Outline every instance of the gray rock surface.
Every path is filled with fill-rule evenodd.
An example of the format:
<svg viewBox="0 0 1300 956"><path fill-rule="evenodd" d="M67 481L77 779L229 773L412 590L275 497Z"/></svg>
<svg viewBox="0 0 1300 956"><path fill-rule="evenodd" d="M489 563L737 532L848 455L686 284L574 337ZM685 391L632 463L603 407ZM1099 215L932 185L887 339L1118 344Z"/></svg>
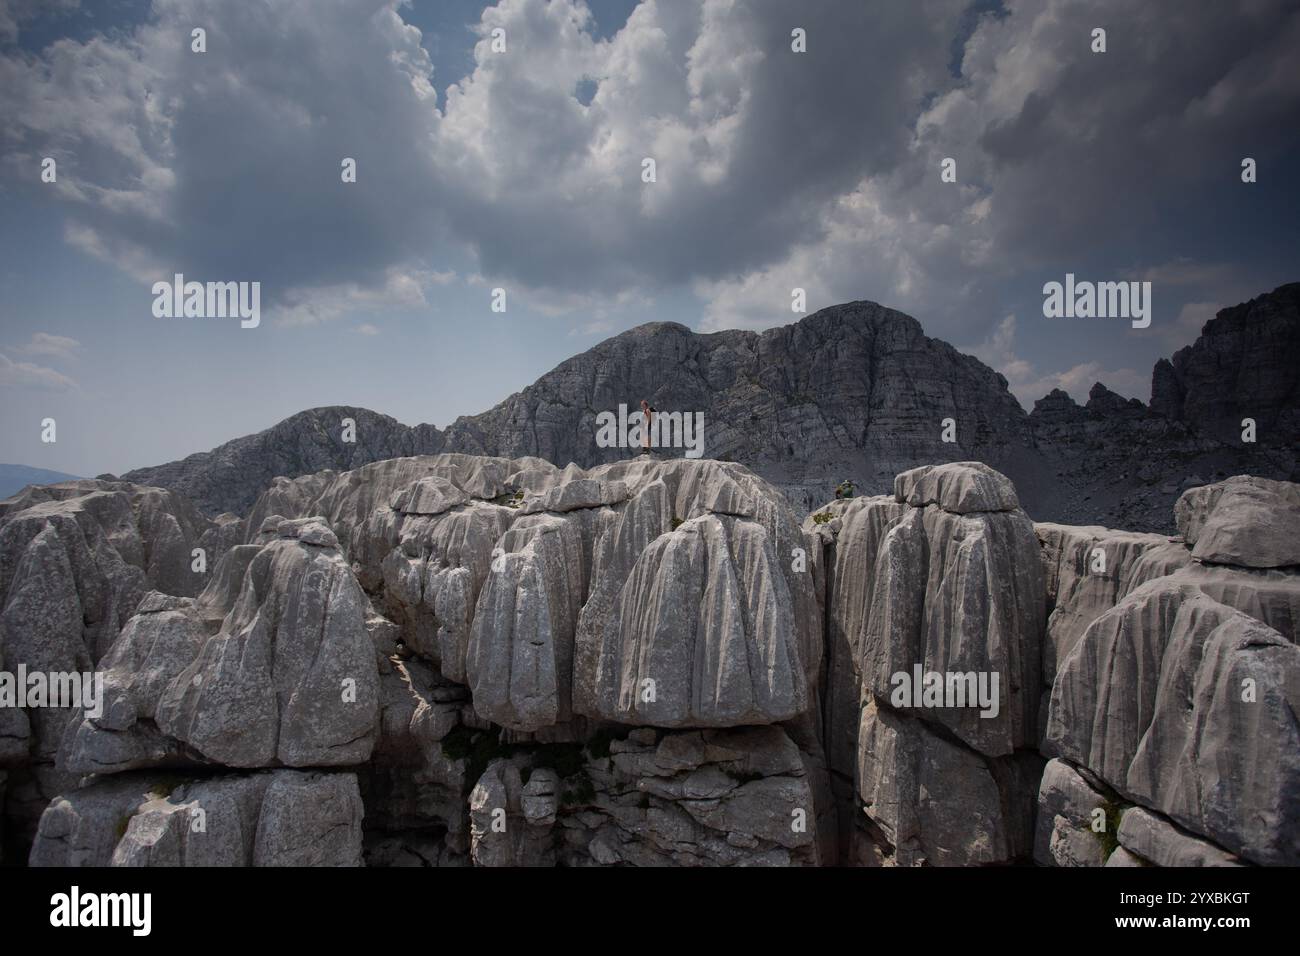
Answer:
<svg viewBox="0 0 1300 956"><path fill-rule="evenodd" d="M1101 866L1107 863L1105 829L1113 825L1114 811L1113 795L1105 793L1092 785L1074 767L1059 759L1052 759L1045 767L1040 786L1035 824L1034 860L1043 866ZM1110 833L1112 845L1118 833Z"/></svg>
<svg viewBox="0 0 1300 956"><path fill-rule="evenodd" d="M1172 420L1133 400L1125 400L1097 382L1082 407L1060 389L1037 401L1029 417L1042 470L1035 474L1009 468L1005 471L1014 478L1023 505L1036 520L1077 524L1096 524L1145 532L1173 533L1172 506L1191 478L1209 476L1192 482L1198 484L1245 472L1290 479L1294 474L1285 434L1273 434L1255 445L1213 436L1199 429L1195 421Z"/></svg>
<svg viewBox="0 0 1300 956"><path fill-rule="evenodd" d="M471 855L475 865L492 867L511 866L549 866L555 863L555 849L550 838L555 821L559 781L553 770L538 769L536 782L531 776L525 785L517 766L507 761L498 760L490 763L470 794L469 809L471 820Z"/></svg>
<svg viewBox="0 0 1300 956"><path fill-rule="evenodd" d="M360 866L362 806L354 774L281 770L245 775L230 775L184 781L144 774L127 774L100 781L55 799L42 816L29 861L31 866Z"/></svg>
<svg viewBox="0 0 1300 956"><path fill-rule="evenodd" d="M1295 437L1300 433L1300 365L1295 360L1300 344L1300 283L1291 283L1238 305L1220 311L1204 328L1195 342L1157 364L1153 377L1151 409L1167 418L1190 423L1230 444L1240 442L1242 418L1255 418L1262 443L1280 455L1288 452L1293 466L1296 455ZM1274 475L1295 481L1300 475ZM1283 438L1281 443L1268 441L1270 435Z"/></svg>
<svg viewBox="0 0 1300 956"><path fill-rule="evenodd" d="M1201 839L1196 838L1155 814L1141 807L1131 807L1123 813L1118 831L1118 838L1124 849L1147 864L1166 867L1230 867L1244 865L1238 858Z"/></svg>
<svg viewBox="0 0 1300 956"><path fill-rule="evenodd" d="M594 694L594 713L609 719L668 727L732 726L775 722L791 718L808 708L809 692L791 598L776 552L760 524L710 515L693 519L654 541L638 560L598 633Z"/></svg>
<svg viewBox="0 0 1300 956"><path fill-rule="evenodd" d="M1046 615L1043 571L1031 522L1020 510L954 514L937 505L911 508L883 535L870 582L870 605L861 632L860 658L864 692L891 703L903 677L914 689L909 707L921 704L914 670L943 675L983 675L987 690L996 692L996 706L984 709L968 699L964 705L919 709L915 715L944 725L966 743L990 757L1036 744L1040 669L1039 655ZM959 506L1014 501L1014 488L1007 495L1004 477L982 469L954 464L933 485L939 498ZM921 493L917 500L932 500L936 495ZM901 493L912 496L905 481Z"/></svg>
<svg viewBox="0 0 1300 956"><path fill-rule="evenodd" d="M1300 736L1294 718L1300 684L1300 648L1261 622L1216 601L1177 573L1141 586L1092 623L1061 666L1052 694L1046 737L1047 751L1089 767L1117 791L1250 860L1261 863L1295 863L1300 857Z"/></svg>
<svg viewBox="0 0 1300 956"><path fill-rule="evenodd" d="M1122 846L1115 849L1107 859L1104 866L1109 867L1121 867L1134 868L1150 866L1151 864L1132 853Z"/></svg>
<svg viewBox="0 0 1300 956"><path fill-rule="evenodd" d="M473 696L475 711L483 718L512 729L532 731L570 720L571 712L574 635L586 589L583 558L584 544L580 524L552 515L524 516L505 533L499 565L489 576L476 607L465 655L465 676Z"/></svg>
<svg viewBox="0 0 1300 956"><path fill-rule="evenodd" d="M426 425L410 428L371 410L345 406L334 406L304 411L257 434L232 440L212 450L192 455L180 461L132 471L123 476L128 481L175 490L211 514L223 512L246 513L258 495L279 476L296 477L328 469L347 470L373 461L441 451L444 443L438 428ZM344 442L343 419L355 421L355 443Z"/></svg>
<svg viewBox="0 0 1300 956"><path fill-rule="evenodd" d="M981 462L957 462L936 466L923 466L906 471L895 477L894 494L897 501L916 507L935 504L945 511L956 514L968 514L982 512L1014 511L1020 507L1014 486L1008 478Z"/></svg>
<svg viewBox="0 0 1300 956"><path fill-rule="evenodd" d="M1296 859L1297 736L1292 714L1300 687L1300 657L1294 641L1300 616L1300 577L1291 565L1274 566L1288 544L1273 529L1286 526L1297 486L1241 477L1185 491L1176 508L1180 539L1046 524L1036 526L1047 574L1049 600L1054 604L1045 651L1045 677L1054 681L1044 723L1044 753L1062 755L1140 809L1125 812L1144 831L1158 832L1113 865L1187 865L1217 865L1232 853L1252 862L1274 864ZM1045 835L1061 814L1048 784L1054 761L1040 791L1038 857L1042 860ZM1057 825L1057 850L1068 854L1073 846ZM1092 562L1099 547L1106 557L1106 570L1098 572Z"/></svg>
<svg viewBox="0 0 1300 956"><path fill-rule="evenodd" d="M1223 482L1185 491L1176 504L1175 515L1179 530L1192 550L1192 556L1201 562L1259 568L1300 567L1300 485L1249 476L1236 476Z"/></svg>
<svg viewBox="0 0 1300 956"><path fill-rule="evenodd" d="M825 808L818 804L818 770L779 727L770 726L666 733L659 737L649 727L632 731L625 740L612 743L609 757L589 762L586 771L592 787L588 793L571 792L560 820L561 859L568 865L677 865L681 866L818 865L818 830Z"/></svg>
<svg viewBox="0 0 1300 956"><path fill-rule="evenodd" d="M18 707L0 707L0 768L25 764L30 760L31 740L31 726L26 710ZM0 644L0 672L7 672L3 646ZM0 814L1 822L4 814Z"/></svg>
<svg viewBox="0 0 1300 956"><path fill-rule="evenodd" d="M1195 552L1208 539L1243 547L1295 489L1240 481L1187 487L1183 538L1030 522L1009 479L979 462L949 462L899 475L892 494L832 502L797 523L777 488L735 463L640 456L587 469L542 461L439 453L273 482L244 521L227 515L184 532L164 492L99 487L56 490L0 516L0 542L12 534L0 656L100 665L106 686L103 713L25 714L28 725L0 723L7 805L43 809L31 861L139 865L829 865L974 865L1029 861L1061 866L1286 863L1298 860L1300 745L1293 719L1299 676L1300 574L1275 558L1283 539L1263 536L1254 561L1217 562ZM894 700L898 674L998 675L997 710ZM218 555L198 593L168 594L145 541L210 542ZM114 607L130 587L131 610L90 620L81 609Z"/></svg>
<svg viewBox="0 0 1300 956"><path fill-rule="evenodd" d="M1012 845L1015 826L1004 817L1002 793L987 761L977 752L951 743L928 730L922 722L878 706L870 700L863 709L859 740L858 790L866 815L883 831L893 849L892 863L902 866L930 865L961 866L1006 862L1025 848Z"/></svg>
<svg viewBox="0 0 1300 956"><path fill-rule="evenodd" d="M468 862L470 822L466 795L474 780L467 778L468 760L451 758L444 752L443 742L453 730L463 730L461 720L473 716L468 689L443 678L435 668L418 659L384 658L380 663L381 707L380 736L368 767L359 774L366 811L366 826L377 838L369 854L384 865L428 865L430 841L436 848L431 856L436 865L458 865ZM400 846L415 847L414 852L399 851Z"/></svg>
<svg viewBox="0 0 1300 956"><path fill-rule="evenodd" d="M118 481L85 479L29 488L0 503L0 657L9 671L86 674L105 656L146 592L153 588L177 595L195 596L206 584L225 544L224 525L204 519L188 502L172 492ZM5 812L22 841L33 831L41 809L55 790L62 788L64 772L53 766L67 726L78 717L75 706L0 710L0 763L16 768ZM193 569L192 551L199 546L209 550L212 560L201 573Z"/></svg>
<svg viewBox="0 0 1300 956"><path fill-rule="evenodd" d="M194 748L209 759L233 767L349 765L366 761L374 747L379 707L375 651L364 622L370 605L328 527L319 519L284 520L279 527L279 537L262 548L248 566L238 600L218 632L205 641L196 659L169 683L154 711L157 725L166 734Z"/></svg>
<svg viewBox="0 0 1300 956"><path fill-rule="evenodd" d="M155 711L168 686L196 659L207 637L193 599L176 597L149 591L98 668L104 679L102 709L100 716L79 715L70 722L59 755L64 768L77 773L104 773L186 762L186 749L177 741L166 736L155 723Z"/></svg>
<svg viewBox="0 0 1300 956"><path fill-rule="evenodd" d="M1132 533L1096 527L1078 527L1041 523L1033 527L1041 547L1047 581L1047 597L1051 609L1043 652L1043 678L1049 688L1055 677L1059 663L1068 655L1089 624L1137 586L1170 573L1190 563L1191 556L1183 545L1162 535Z"/></svg>
<svg viewBox="0 0 1300 956"><path fill-rule="evenodd" d="M957 463L900 474L894 495L833 502L809 517L803 527L822 550L814 569L824 591L828 669L823 680L821 713L831 787L836 802L841 848L856 846L850 855L869 865L953 865L1007 861L1028 856L1033 841L1029 826L1042 762L1026 750L1036 745L1040 682L1039 656L1046 618L1044 571L1031 522L1016 506L1017 494L1005 477L980 464ZM902 676L910 686L918 669L969 689L968 675L993 695L986 710L975 699L924 701L920 685L911 699L896 697ZM940 801L932 791L945 773L963 779Z"/></svg>
<svg viewBox="0 0 1300 956"><path fill-rule="evenodd" d="M854 786L858 760L858 735L862 692L861 663L862 634L871 608L872 586L876 557L885 533L908 509L890 495L833 502L807 517L802 527L812 543L810 564L823 606L821 617L825 623L825 676L819 688L822 722L821 733L836 812L838 846L848 848L857 838L860 812Z"/></svg>
<svg viewBox="0 0 1300 956"><path fill-rule="evenodd" d="M810 574L793 567L808 542L777 491L739 466L703 461L638 459L585 472L573 466L561 471L544 462L445 455L374 463L354 472L277 484L254 509L248 527L280 527L286 516L321 512L337 533L365 587L382 590L384 613L401 627L405 646L437 664L444 677L470 685L478 716L516 731L530 732L566 722L576 713L634 723L652 719L643 706L656 706L654 720L664 726L723 726L788 719L809 708L808 683L819 675L821 652L817 600ZM677 617L689 609L696 617L689 641ZM638 702L645 680L654 680L656 701Z"/></svg>
<svg viewBox="0 0 1300 956"><path fill-rule="evenodd" d="M808 708L808 687L820 671L822 647L812 575L796 568L796 548L806 556L808 541L776 491L740 467L711 462L639 460L595 470L597 475L626 483L634 497L611 514L593 542L590 596L583 607L574 651L575 712L631 723L651 722L661 726L728 726L784 720Z"/></svg>

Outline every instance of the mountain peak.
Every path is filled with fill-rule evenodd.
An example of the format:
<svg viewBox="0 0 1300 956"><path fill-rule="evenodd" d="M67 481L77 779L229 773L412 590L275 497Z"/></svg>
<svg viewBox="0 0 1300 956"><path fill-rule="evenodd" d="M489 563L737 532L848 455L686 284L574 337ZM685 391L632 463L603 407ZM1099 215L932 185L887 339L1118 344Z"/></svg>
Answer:
<svg viewBox="0 0 1300 956"><path fill-rule="evenodd" d="M586 468L635 456L641 448L608 447L597 441L597 415L635 410L643 398L662 411L701 415L705 457L743 462L783 490L796 507L813 506L834 490L828 475L851 476L861 492L889 491L894 475L919 463L978 460L1006 472L1018 484L1025 509L1039 519L1112 521L1138 528L1164 528L1172 502L1163 491L1165 473L1254 473L1285 478L1295 469L1295 454L1278 450L1278 436L1299 434L1300 282L1220 313L1198 342L1154 368L1151 409L1096 382L1084 407L1056 388L1025 413L999 373L941 340L927 337L917 319L866 299L838 304L765 331L732 330L703 334L675 322L651 322L626 331L574 356L484 413L459 418L443 431L431 425L407 426L369 409L340 405L309 408L265 430L184 460L128 473L125 479L177 489L209 512L245 512L274 477L353 468L384 458L453 452L514 458L530 456ZM1248 413L1270 430L1260 445L1243 447L1236 432ZM340 435L344 417L356 422L354 443ZM1203 421L1221 423L1215 441L1205 441ZM682 448L663 448L660 457L680 457Z"/></svg>

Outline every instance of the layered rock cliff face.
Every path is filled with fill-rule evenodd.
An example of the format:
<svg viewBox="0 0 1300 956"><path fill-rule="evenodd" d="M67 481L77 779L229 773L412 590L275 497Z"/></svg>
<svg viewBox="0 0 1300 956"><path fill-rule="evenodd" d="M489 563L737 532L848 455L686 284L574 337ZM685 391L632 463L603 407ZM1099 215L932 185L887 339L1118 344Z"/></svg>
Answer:
<svg viewBox="0 0 1300 956"><path fill-rule="evenodd" d="M1300 649L1294 644L1300 615L1300 486L1248 477L1186 491L1175 508L1180 537L1170 542L1090 529L1039 528L1046 556L1059 571L1047 639L1057 659L1041 749L1053 758L1042 786L1035 853L1041 863L1131 865L1138 859L1158 864L1219 863L1295 864L1300 861L1300 731L1294 717L1300 682ZM1091 838L1094 813L1114 821L1123 855L1105 857L1114 840L1099 849Z"/></svg>
<svg viewBox="0 0 1300 956"><path fill-rule="evenodd" d="M984 465L963 463L917 469L898 475L893 495L839 502L809 517L803 527L819 537L825 553L829 651L833 660L827 690L828 756L839 802L841 840L851 861L871 865L977 865L1023 859L1030 847L1033 794L1042 763L1035 753L1042 636L1046 620L1046 595L1037 539L1008 479ZM948 675L971 675L972 682L952 683L964 696L929 699L923 692L926 674L935 674L946 688Z"/></svg>
<svg viewBox="0 0 1300 956"><path fill-rule="evenodd" d="M36 864L288 863L425 862L530 863L818 863L835 847L818 843L825 787L816 734L804 726L822 669L819 600L812 577L792 563L805 538L777 491L736 464L643 459L582 471L541 461L444 456L387 460L352 472L278 481L261 497L241 538L210 569L201 590L122 571L117 586L135 585L130 609L96 635L107 649L97 656L105 688L99 708L60 712L45 752L60 777L34 835L30 858ZM73 530L52 525L40 506L13 502L1 534L33 522L56 541ZM6 631L6 665L40 663L32 641ZM44 627L10 601L5 615L36 638ZM35 753L16 746L7 763L28 774ZM14 805L15 845L33 822Z"/></svg>
<svg viewBox="0 0 1300 956"><path fill-rule="evenodd" d="M175 489L210 514L230 510L244 515L274 478L350 469L389 457L453 452L500 456L533 456L586 468L627 457L627 449L598 447L596 416L645 399L661 410L703 413L705 457L742 462L782 491L798 513L818 505L846 477L865 493L889 492L895 474L921 464L972 459L988 463L1014 479L1025 511L1037 520L1106 524L1143 531L1172 531L1171 506L1183 489L1243 473L1300 481L1300 392L1300 282L1219 313L1195 344L1154 368L1151 406L1123 399L1098 384L1083 408L1058 389L1025 414L998 373L941 341L925 337L916 319L867 301L826 308L794 324L760 333L733 331L702 335L674 323L655 323L630 330L572 358L481 415L460 418L444 431L429 425L410 427L360 408L312 408L261 432L177 462L127 473L129 481ZM1242 441L1244 417L1256 420L1255 441ZM343 419L355 422L355 442L343 441Z"/></svg>
<svg viewBox="0 0 1300 956"><path fill-rule="evenodd" d="M179 596L193 596L203 588L207 573L196 571L198 557L209 570L242 535L242 522L228 515L209 522L181 497L169 491L117 482L79 480L52 486L34 486L0 503L0 669L16 674L18 667L44 674L88 671L103 660L151 587ZM10 767L5 794L10 839L29 840L35 820L48 800L73 779L54 762L71 709L59 707L17 708L11 704L0 708L0 769Z"/></svg>
<svg viewBox="0 0 1300 956"><path fill-rule="evenodd" d="M1300 490L1290 484L1245 477L1187 491L1177 504L1178 538L1030 522L1011 480L986 465L962 461L899 473L890 494L833 502L798 523L778 490L737 463L636 458L585 469L542 461L441 453L274 481L244 520L209 525L171 494L114 482L73 483L0 505L1 669L75 669L97 664L104 680L100 707L0 709L8 851L38 865L981 865L1036 861L1045 865L1271 864L1300 862L1300 742L1295 724L1300 662L1293 635L1300 615ZM172 574L205 539L219 556L197 579Z"/></svg>
<svg viewBox="0 0 1300 956"><path fill-rule="evenodd" d="M1170 361L1158 361L1153 373L1151 411L1172 420L1194 424L1198 429L1231 445L1239 440L1244 417L1254 419L1261 435L1291 436L1291 443L1268 443L1273 453L1289 457L1293 468L1296 453L1295 440L1300 433L1300 364L1295 360L1300 343L1300 283L1292 283L1216 314L1193 344L1178 351Z"/></svg>

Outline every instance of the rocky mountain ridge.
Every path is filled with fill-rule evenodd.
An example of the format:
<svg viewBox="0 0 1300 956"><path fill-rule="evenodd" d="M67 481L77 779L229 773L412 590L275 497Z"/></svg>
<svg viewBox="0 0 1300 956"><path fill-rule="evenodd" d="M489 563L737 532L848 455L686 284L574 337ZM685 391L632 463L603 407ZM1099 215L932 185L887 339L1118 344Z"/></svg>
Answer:
<svg viewBox="0 0 1300 956"><path fill-rule="evenodd" d="M1123 400L1098 384L1082 408L1059 390L1038 401L1028 415L1011 395L1004 377L941 341L926 337L915 319L873 303L857 302L824 309L791 325L760 333L732 331L701 335L675 323L655 323L624 332L571 359L482 415L460 418L443 431L429 424L409 427L363 408L331 407L308 410L263 431L177 462L131 471L127 480L179 490L210 514L246 511L273 478L347 469L393 456L455 452L513 457L526 454L587 467L631 456L635 450L596 446L596 415L645 398L660 409L704 412L708 457L743 462L777 486L800 511L814 506L845 476L864 492L886 491L896 473L927 461L982 460L1014 478L1027 512L1039 520L1098 522L1145 530L1171 531L1171 505L1188 482L1204 483L1241 473L1286 479L1298 478L1297 448L1300 437L1300 282L1219 313L1195 343L1154 368L1152 405ZM1258 423L1254 443L1242 442L1242 417ZM344 418L356 423L356 443L341 441ZM955 442L943 441L944 419L952 419Z"/></svg>

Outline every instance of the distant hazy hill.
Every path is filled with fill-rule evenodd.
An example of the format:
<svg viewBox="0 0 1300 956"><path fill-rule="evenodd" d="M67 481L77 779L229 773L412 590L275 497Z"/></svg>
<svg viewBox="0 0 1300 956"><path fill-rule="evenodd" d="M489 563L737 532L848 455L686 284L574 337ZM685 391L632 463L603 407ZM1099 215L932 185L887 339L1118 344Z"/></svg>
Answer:
<svg viewBox="0 0 1300 956"><path fill-rule="evenodd" d="M49 484L72 479L79 476L17 464L0 464L0 499L6 498L14 494L29 484Z"/></svg>

